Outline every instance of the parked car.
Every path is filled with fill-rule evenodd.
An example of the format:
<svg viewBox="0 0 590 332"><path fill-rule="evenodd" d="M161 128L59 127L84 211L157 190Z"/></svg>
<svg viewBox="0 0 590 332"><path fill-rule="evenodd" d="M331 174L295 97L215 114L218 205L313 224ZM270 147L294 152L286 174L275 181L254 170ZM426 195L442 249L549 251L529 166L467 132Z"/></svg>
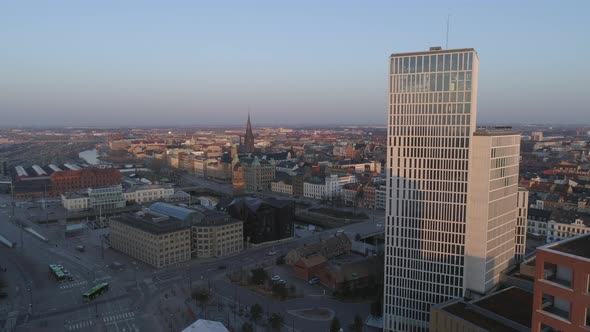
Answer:
<svg viewBox="0 0 590 332"><path fill-rule="evenodd" d="M276 275L272 277L271 280L271 281L276 282L280 281L281 279L282 278L278 275Z"/></svg>
<svg viewBox="0 0 590 332"><path fill-rule="evenodd" d="M319 283L319 278L313 278L309 280L308 283L310 285L314 285Z"/></svg>
<svg viewBox="0 0 590 332"><path fill-rule="evenodd" d="M83 245L78 245L77 247L76 245L76 250L78 250L80 252L84 252L85 250L85 246Z"/></svg>

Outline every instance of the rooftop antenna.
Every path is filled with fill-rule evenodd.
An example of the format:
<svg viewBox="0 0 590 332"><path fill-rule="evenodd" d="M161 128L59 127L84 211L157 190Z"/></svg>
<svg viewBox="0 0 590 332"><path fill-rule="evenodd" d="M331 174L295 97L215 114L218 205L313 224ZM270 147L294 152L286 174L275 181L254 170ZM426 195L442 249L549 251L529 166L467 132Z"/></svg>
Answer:
<svg viewBox="0 0 590 332"><path fill-rule="evenodd" d="M445 49L448 49L449 30L450 24L450 16L452 15L448 14L447 18L446 35L446 42Z"/></svg>

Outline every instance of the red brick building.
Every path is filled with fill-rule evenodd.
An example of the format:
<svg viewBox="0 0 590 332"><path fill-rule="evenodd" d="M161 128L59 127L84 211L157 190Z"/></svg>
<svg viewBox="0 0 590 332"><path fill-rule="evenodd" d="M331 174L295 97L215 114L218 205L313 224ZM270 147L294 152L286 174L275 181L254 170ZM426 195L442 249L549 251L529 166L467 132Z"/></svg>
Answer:
<svg viewBox="0 0 590 332"><path fill-rule="evenodd" d="M312 255L312 256L300 258L293 266L293 272L297 277L307 281L315 277L316 277L316 273L327 265L327 260L324 256L320 255Z"/></svg>
<svg viewBox="0 0 590 332"><path fill-rule="evenodd" d="M51 187L53 195L60 195L66 192L81 189L93 187L107 186L119 184L121 183L121 175L118 169L108 168L109 169L104 169L90 168L92 169L68 170L52 173L50 177L51 181Z"/></svg>
<svg viewBox="0 0 590 332"><path fill-rule="evenodd" d="M585 234L537 248L532 327L532 332L549 331L590 331L590 234Z"/></svg>

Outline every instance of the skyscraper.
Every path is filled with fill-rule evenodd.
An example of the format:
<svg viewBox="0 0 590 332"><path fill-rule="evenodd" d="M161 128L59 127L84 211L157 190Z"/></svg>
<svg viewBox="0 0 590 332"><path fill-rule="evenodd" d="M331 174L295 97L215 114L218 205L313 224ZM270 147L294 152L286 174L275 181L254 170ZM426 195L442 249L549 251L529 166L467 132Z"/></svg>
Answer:
<svg viewBox="0 0 590 332"><path fill-rule="evenodd" d="M244 151L248 153L254 153L255 151L254 140L254 136L252 130L251 122L250 118L250 114L248 112L247 126L244 141L245 148Z"/></svg>
<svg viewBox="0 0 590 332"><path fill-rule="evenodd" d="M524 244L517 240L517 217L526 209L525 194L518 191L520 135L508 127L476 128L478 57L474 49L443 50L432 47L429 52L393 54L390 59L387 175L385 283L384 302L384 327L386 331L427 331L431 306L458 297L480 297L490 292L498 285L501 272L515 262L515 254L523 251Z"/></svg>
<svg viewBox="0 0 590 332"><path fill-rule="evenodd" d="M384 303L384 327L386 331L426 331L428 327L430 305L463 296L465 292L465 276L467 197L467 186L471 139L476 127L478 57L474 49L441 50L437 47L427 52L392 54L390 58L388 129L387 175L385 280Z"/></svg>

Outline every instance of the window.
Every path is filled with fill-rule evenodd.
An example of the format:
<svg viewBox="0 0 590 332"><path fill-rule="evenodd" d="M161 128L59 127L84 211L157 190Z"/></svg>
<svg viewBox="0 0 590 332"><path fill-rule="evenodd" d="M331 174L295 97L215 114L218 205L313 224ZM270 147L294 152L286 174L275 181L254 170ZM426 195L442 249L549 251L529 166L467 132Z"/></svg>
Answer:
<svg viewBox="0 0 590 332"><path fill-rule="evenodd" d="M546 313L560 317L569 321L570 319L570 309L571 305L570 302L564 299L547 294L544 293L542 299L542 311L546 312Z"/></svg>

